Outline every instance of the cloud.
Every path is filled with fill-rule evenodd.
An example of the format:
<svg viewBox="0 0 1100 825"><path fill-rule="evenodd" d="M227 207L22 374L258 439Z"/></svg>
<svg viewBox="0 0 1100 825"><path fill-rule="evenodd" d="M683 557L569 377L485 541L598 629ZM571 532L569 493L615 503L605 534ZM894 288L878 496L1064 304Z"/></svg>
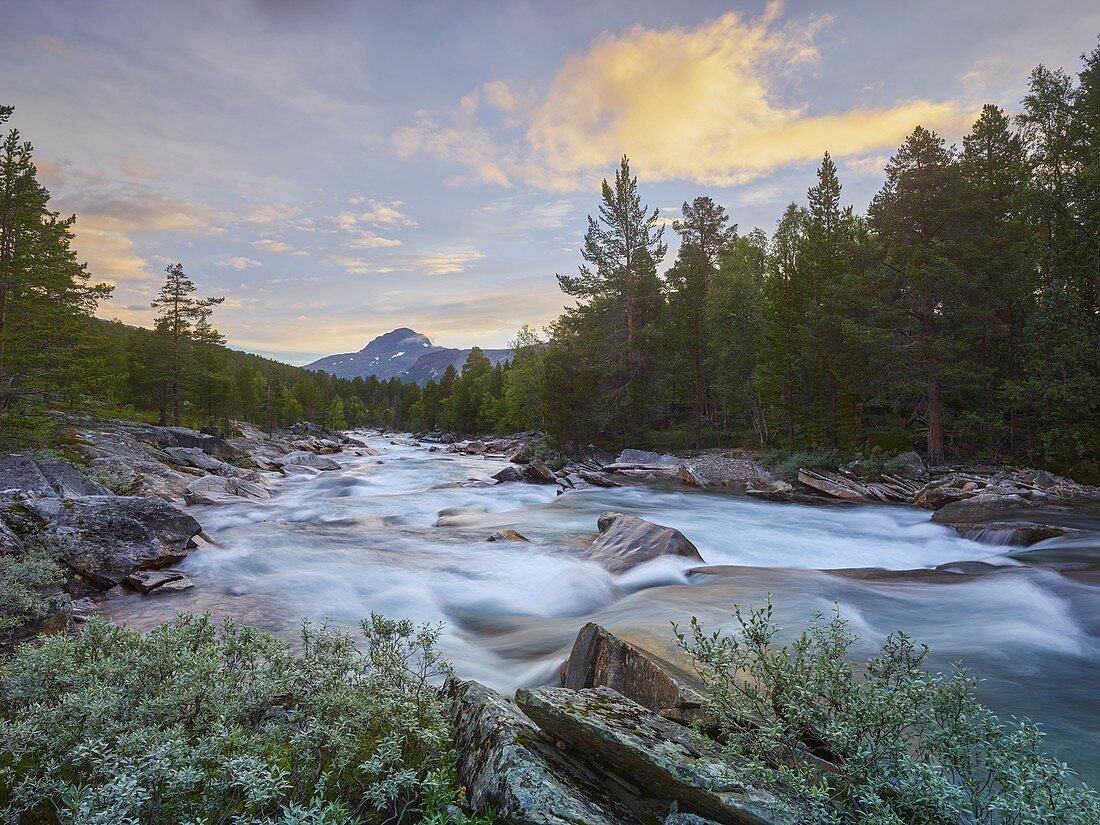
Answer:
<svg viewBox="0 0 1100 825"><path fill-rule="evenodd" d="M553 191L587 187L608 172L623 153L629 154L636 172L649 181L688 180L702 185L731 186L747 183L783 166L819 159L826 148L840 158L896 146L917 123L940 130L963 125L973 112L953 101L903 100L882 108L855 108L833 113L811 113L807 105L789 100L797 72L821 61L814 36L832 20L828 16L780 23L781 5L772 1L760 18L750 19L731 12L692 29L677 27L658 30L635 26L619 34L603 33L583 52L567 56L543 92L520 92L498 80L487 83L444 112L418 112L413 123L395 131L391 140L399 155L425 154L468 167L474 176L455 176L450 182L480 181L509 187L518 180Z"/></svg>
<svg viewBox="0 0 1100 825"><path fill-rule="evenodd" d="M261 204L253 209L247 216L248 221L260 224L268 224L276 222L286 222L303 214L303 209L282 204Z"/></svg>
<svg viewBox="0 0 1100 825"><path fill-rule="evenodd" d="M404 205L400 200L387 203L375 200L368 200L369 209L358 216L359 221L379 227L396 227L417 228L419 224L400 209Z"/></svg>
<svg viewBox="0 0 1100 825"><path fill-rule="evenodd" d="M355 248L385 248L401 246L402 240L379 236L369 232L363 232L356 237L345 243L344 246Z"/></svg>
<svg viewBox="0 0 1100 825"><path fill-rule="evenodd" d="M132 177L142 179L149 179L153 178L158 174L158 170L152 166L146 158L139 154L131 154L116 160L115 165L123 172Z"/></svg>
<svg viewBox="0 0 1100 825"><path fill-rule="evenodd" d="M283 242L268 238L264 238L253 242L252 246L258 249L274 253L287 253L294 252L293 247Z"/></svg>
<svg viewBox="0 0 1100 825"><path fill-rule="evenodd" d="M885 154L872 154L863 156L851 157L844 160L845 169L857 175L876 176L883 176L885 168L890 158Z"/></svg>
<svg viewBox="0 0 1100 825"><path fill-rule="evenodd" d="M261 262L254 259L240 256L221 259L217 263L218 267L231 268L240 271L248 268L261 266Z"/></svg>
<svg viewBox="0 0 1100 825"><path fill-rule="evenodd" d="M422 253L398 255L393 254L370 258L342 255L332 255L325 259L325 263L340 267L350 274L359 274L388 273L402 271L412 271L434 276L463 272L476 262L486 257L482 252L471 248L458 248L449 250L431 251Z"/></svg>

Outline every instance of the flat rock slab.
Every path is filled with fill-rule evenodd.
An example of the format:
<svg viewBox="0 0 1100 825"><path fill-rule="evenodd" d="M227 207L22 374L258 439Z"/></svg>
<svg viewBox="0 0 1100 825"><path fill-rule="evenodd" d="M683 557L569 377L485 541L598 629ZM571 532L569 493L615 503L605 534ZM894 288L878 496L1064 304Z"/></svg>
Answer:
<svg viewBox="0 0 1100 825"><path fill-rule="evenodd" d="M561 686L574 690L603 686L610 688L667 718L682 722L691 721L703 704L703 684L697 677L614 635L598 624L588 623L580 631L561 673Z"/></svg>
<svg viewBox="0 0 1100 825"><path fill-rule="evenodd" d="M568 743L590 759L622 774L654 796L676 801L681 811L702 816L727 825L773 825L796 822L769 793L740 784L731 778L717 747L702 746L687 728L663 718L639 704L604 686L580 691L547 687L517 690L516 705L543 730Z"/></svg>
<svg viewBox="0 0 1100 825"><path fill-rule="evenodd" d="M501 822L522 825L618 825L640 822L629 809L606 793L597 775L570 759L543 737L533 723L508 700L481 684L451 678L443 689L454 701L453 726L457 753L456 768L460 785L465 786L468 802L475 811L493 810Z"/></svg>
<svg viewBox="0 0 1100 825"><path fill-rule="evenodd" d="M307 467L322 471L338 470L342 466L336 460L307 451L293 451L277 459L275 463L281 466L291 465L297 467Z"/></svg>
<svg viewBox="0 0 1100 825"><path fill-rule="evenodd" d="M195 586L193 582L185 576L181 576L165 583L150 591L148 595L155 596L169 595L191 589Z"/></svg>
<svg viewBox="0 0 1100 825"><path fill-rule="evenodd" d="M183 574L176 571L158 570L142 570L132 572L126 579L127 583L144 593L150 592L170 582L183 578Z"/></svg>
<svg viewBox="0 0 1100 825"><path fill-rule="evenodd" d="M612 573L625 572L641 564L663 556L677 556L704 562L697 549L680 531L653 523L632 515L606 511L600 517L598 523L600 534L591 547L584 551L583 557L599 563Z"/></svg>
<svg viewBox="0 0 1100 825"><path fill-rule="evenodd" d="M134 570L156 568L178 561L186 556L190 539L202 530L195 518L161 500L121 496L92 496L62 501L50 515L49 532L66 542L67 546L60 559L104 590L120 583Z"/></svg>

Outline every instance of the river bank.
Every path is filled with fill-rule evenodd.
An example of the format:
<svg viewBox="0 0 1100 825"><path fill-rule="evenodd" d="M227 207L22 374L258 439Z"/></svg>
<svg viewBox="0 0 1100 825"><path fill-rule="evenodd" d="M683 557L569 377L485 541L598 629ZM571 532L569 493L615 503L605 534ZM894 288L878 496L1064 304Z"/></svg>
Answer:
<svg viewBox="0 0 1100 825"><path fill-rule="evenodd" d="M353 628L370 610L445 625L440 643L460 674L509 695L518 688L555 683L581 628L591 621L665 659L678 659L669 621L685 624L695 615L712 627L729 626L731 605L761 604L770 592L780 625L800 629L812 613L838 606L860 636L855 655L868 654L889 633L901 627L932 646L936 668L961 659L987 678L980 695L1002 713L1033 717L1046 726L1052 751L1079 767L1091 783L1100 779L1090 757L1100 744L1095 683L1100 674L1100 579L1096 572L1100 525L1082 516L1079 534L1046 539L1026 548L978 543L933 520L921 507L880 504L807 507L739 495L727 488L599 470L618 486L567 488L555 481L495 483L494 477L513 467L508 456L413 442L404 437L363 432L335 446L311 435L256 444L247 471L264 474L273 495L261 498L223 494L209 503L184 504L181 511L201 529L186 556L158 569L194 582L189 589L144 593L125 584L97 605L109 618L146 629L183 611L213 612L292 638L301 618ZM610 511L627 513L679 531L702 557L666 556L617 572L585 556L598 534L601 515ZM192 483L228 485L229 474L163 464ZM528 541L489 541L494 534L511 530ZM304 455L273 469L291 451ZM314 461L330 469L295 470Z"/></svg>

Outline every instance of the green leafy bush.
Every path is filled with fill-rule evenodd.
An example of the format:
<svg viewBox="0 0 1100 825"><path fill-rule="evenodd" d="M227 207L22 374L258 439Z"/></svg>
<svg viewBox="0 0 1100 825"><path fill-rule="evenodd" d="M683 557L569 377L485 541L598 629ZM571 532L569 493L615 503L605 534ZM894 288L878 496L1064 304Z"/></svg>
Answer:
<svg viewBox="0 0 1100 825"><path fill-rule="evenodd" d="M709 690L705 707L707 723L723 744L728 765L746 780L765 785L790 801L800 823L842 823L968 825L1065 825L1100 822L1100 796L1076 782L1072 770L1042 752L1043 733L1028 720L1004 722L975 700L976 679L958 665L949 673L928 673L922 669L928 650L900 633L888 637L880 652L857 672L848 654L855 639L838 613L828 618L818 614L804 633L789 646L778 647L770 601L766 608L734 612L739 628L734 634L707 633L694 618L689 632L675 631L681 647L691 655Z"/></svg>
<svg viewBox="0 0 1100 825"><path fill-rule="evenodd" d="M56 637L20 647L0 668L0 819L15 822L112 823L296 823L467 822L456 803L447 703L431 682L449 670L435 648L439 629L373 616L362 624L366 652L360 655L350 634L303 625L298 650L270 635L229 621L219 626L206 617L183 615L142 635L94 618L79 637Z"/></svg>
<svg viewBox="0 0 1100 825"><path fill-rule="evenodd" d="M56 549L43 540L33 539L26 542L22 551L0 555L0 650L10 644L16 630L47 615L50 610L50 601L42 597L42 590L60 585L64 580L64 575L56 560Z"/></svg>
<svg viewBox="0 0 1100 825"><path fill-rule="evenodd" d="M897 455L888 453L872 446L865 456L860 459L860 471L864 477L872 479L880 479L887 475L896 475L904 472L907 463Z"/></svg>
<svg viewBox="0 0 1100 825"><path fill-rule="evenodd" d="M839 468L843 460L842 456L835 450L817 449L807 450L793 450L778 449L766 452L761 457L761 463L775 475L787 481L795 481L800 468L835 471Z"/></svg>

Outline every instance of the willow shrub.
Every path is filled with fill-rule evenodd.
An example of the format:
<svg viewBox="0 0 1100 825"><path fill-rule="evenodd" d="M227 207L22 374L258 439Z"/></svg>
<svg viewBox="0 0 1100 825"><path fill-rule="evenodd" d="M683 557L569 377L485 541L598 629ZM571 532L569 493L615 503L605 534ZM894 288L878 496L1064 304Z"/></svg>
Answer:
<svg viewBox="0 0 1100 825"><path fill-rule="evenodd" d="M948 673L928 673L922 668L929 650L900 633L888 637L880 652L858 669L848 655L855 638L838 612L830 617L817 614L807 630L789 646L778 647L771 603L762 609L734 610L738 628L734 633L706 632L695 618L687 632L675 628L679 644L692 658L709 691L704 714L709 733L722 741L728 766L743 779L766 786L789 801L799 823L863 823L867 825L1065 825L1100 822L1100 797L1077 780L1071 769L1042 752L1043 733L1028 720L1005 722L975 700L976 679L959 665Z"/></svg>
<svg viewBox="0 0 1100 825"><path fill-rule="evenodd" d="M373 616L362 623L365 650L360 654L350 633L302 626L300 644L294 647L253 628L185 614L144 634L95 619L76 637L54 637L20 647L0 668L0 821L98 823L284 823L467 822L457 805L446 701L431 684L449 670L435 648L439 629Z"/></svg>

